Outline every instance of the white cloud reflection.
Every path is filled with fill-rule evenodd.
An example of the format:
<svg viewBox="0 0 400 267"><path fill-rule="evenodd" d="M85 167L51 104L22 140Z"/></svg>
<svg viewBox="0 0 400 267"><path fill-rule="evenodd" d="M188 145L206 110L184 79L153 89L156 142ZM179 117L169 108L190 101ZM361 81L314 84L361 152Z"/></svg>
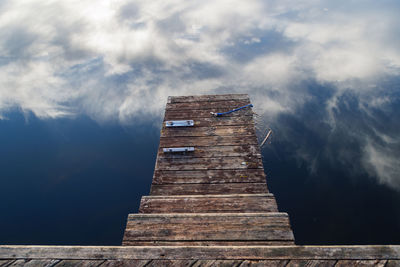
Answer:
<svg viewBox="0 0 400 267"><path fill-rule="evenodd" d="M72 1L2 1L0 8L0 117L6 116L7 111L16 107L42 118L53 118L86 114L99 121L118 120L122 123L131 123L140 117L161 115L167 95L178 95L233 92L249 93L259 112L271 120L281 113L294 113L305 106L313 97L305 88L304 81L314 81L335 91L326 96L327 121L335 128L338 99L349 90L359 97L361 110L368 116L371 108L386 108L391 101L380 86L382 80L398 77L400 70L400 10L397 1L320 1L316 0L290 1L257 0L243 1L119 1ZM359 139L364 148L364 166L387 184L394 185L393 180L398 179L399 170L393 167L398 161L364 136Z"/></svg>

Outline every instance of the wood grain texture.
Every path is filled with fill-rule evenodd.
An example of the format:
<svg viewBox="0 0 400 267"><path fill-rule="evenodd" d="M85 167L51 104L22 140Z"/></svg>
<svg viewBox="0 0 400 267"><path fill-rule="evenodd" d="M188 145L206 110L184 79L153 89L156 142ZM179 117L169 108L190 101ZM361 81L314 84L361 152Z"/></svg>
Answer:
<svg viewBox="0 0 400 267"><path fill-rule="evenodd" d="M266 179L265 174L263 169L240 169L238 170L221 170L181 171L177 171L155 170L153 178L153 184L175 184L218 183L265 183Z"/></svg>
<svg viewBox="0 0 400 267"><path fill-rule="evenodd" d="M185 127L175 128L167 127L161 130L161 138L172 137L196 137L219 136L247 136L251 135L255 136L255 131L254 127L239 125L241 126L224 126L202 127Z"/></svg>
<svg viewBox="0 0 400 267"><path fill-rule="evenodd" d="M231 213L236 212L241 213L248 212L246 213L263 212L278 212L275 198L271 194L255 194L253 195L230 195L226 196L222 195L192 196L166 196L160 197L146 196L142 197L139 210L139 213Z"/></svg>
<svg viewBox="0 0 400 267"><path fill-rule="evenodd" d="M332 246L226 246L188 246L184 247L168 246L65 246L0 246L0 247L0 259L9 261L15 259L61 259L106 260L138 259L143 260L150 259L169 259L173 260L190 259L206 260L215 259L270 260L372 260L389 260L387 264L392 266L400 261L400 245Z"/></svg>
<svg viewBox="0 0 400 267"><path fill-rule="evenodd" d="M166 184L168 185L160 184L152 184L150 191L150 195L187 195L222 194L253 194L268 193L268 189L266 183L220 183L218 184Z"/></svg>
<svg viewBox="0 0 400 267"><path fill-rule="evenodd" d="M255 260L245 260L238 266L241 267L284 267L288 264L288 260L261 260L263 261Z"/></svg>
<svg viewBox="0 0 400 267"><path fill-rule="evenodd" d="M149 264L151 260L107 260L101 264L100 267L140 267L149 266L146 264Z"/></svg>
<svg viewBox="0 0 400 267"><path fill-rule="evenodd" d="M181 120L201 118L208 118L213 116L210 112L217 113L222 113L228 111L232 109L226 108L220 108L216 107L218 108L201 109L179 110L168 110L168 112L166 112L164 116L164 120ZM249 116L253 116L254 114L253 110L250 108L245 108L222 116L226 117L230 117Z"/></svg>
<svg viewBox="0 0 400 267"><path fill-rule="evenodd" d="M77 260L73 259L75 260L62 260L54 266L57 267L97 267L101 265L106 260Z"/></svg>
<svg viewBox="0 0 400 267"><path fill-rule="evenodd" d="M247 99L243 100L236 100L214 101L203 101L199 102L167 103L166 106L166 111L175 110L177 111L190 110L208 109L213 108L225 108L228 110L236 109L237 108L250 104L250 101Z"/></svg>
<svg viewBox="0 0 400 267"><path fill-rule="evenodd" d="M159 146L162 148L176 147L199 146L205 147L206 146L229 146L252 145L257 145L259 140L253 135L248 135L246 136L217 136L195 137L186 136L184 137L161 137Z"/></svg>
<svg viewBox="0 0 400 267"><path fill-rule="evenodd" d="M356 266L361 267L383 267L385 266L387 261L385 260L340 260L336 263L335 267Z"/></svg>
<svg viewBox="0 0 400 267"><path fill-rule="evenodd" d="M287 267L334 267L337 261L335 260L290 260L286 266Z"/></svg>
<svg viewBox="0 0 400 267"><path fill-rule="evenodd" d="M184 158L158 159L156 165L155 169L158 170L207 170L212 169L216 170L223 169L262 169L263 165L261 159L257 157L220 157L216 158Z"/></svg>
<svg viewBox="0 0 400 267"><path fill-rule="evenodd" d="M167 102L168 103L182 103L201 102L220 101L249 100L249 95L247 94L222 94L218 95L204 95L184 96L169 96Z"/></svg>
<svg viewBox="0 0 400 267"><path fill-rule="evenodd" d="M243 156L247 156L260 157L261 159L261 154L258 145L246 145L224 146L195 146L195 152L177 153L163 153L161 146L158 151L158 159L163 158L182 158L205 157L224 157Z"/></svg>
<svg viewBox="0 0 400 267"><path fill-rule="evenodd" d="M289 223L288 217L286 213L230 213L224 214L197 213L193 214L129 214L124 237L124 240L139 241L163 240L166 241L256 241L290 241L294 239Z"/></svg>

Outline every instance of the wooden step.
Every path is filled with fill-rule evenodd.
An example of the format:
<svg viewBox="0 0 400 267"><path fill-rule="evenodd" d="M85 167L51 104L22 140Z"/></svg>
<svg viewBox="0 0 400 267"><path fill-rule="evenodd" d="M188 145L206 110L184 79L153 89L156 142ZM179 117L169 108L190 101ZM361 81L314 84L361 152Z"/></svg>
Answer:
<svg viewBox="0 0 400 267"><path fill-rule="evenodd" d="M236 213L234 212L243 213L278 212L277 205L273 194L246 194L224 195L201 195L195 196L191 195L177 196L143 196L140 204L139 213Z"/></svg>
<svg viewBox="0 0 400 267"><path fill-rule="evenodd" d="M153 184L162 184L201 183L266 183L266 177L263 169L233 169L231 170L209 170L187 171L156 170L155 170L153 178Z"/></svg>
<svg viewBox="0 0 400 267"><path fill-rule="evenodd" d="M232 243L237 242L241 242L241 244L248 242L293 242L294 238L290 227L288 215L285 213L227 213L223 214L211 213L183 214L129 214L126 228L124 236L123 245L135 245L135 243L142 245L146 242L158 241L169 242L187 242L188 246L192 242L218 242L222 245L226 242Z"/></svg>
<svg viewBox="0 0 400 267"><path fill-rule="evenodd" d="M245 100L249 100L249 95L247 94L222 94L218 95L203 95L183 96L169 96L168 99L167 103L182 103L201 102L211 102L222 101Z"/></svg>
<svg viewBox="0 0 400 267"><path fill-rule="evenodd" d="M166 185L152 184L150 192L151 195L193 195L234 194L259 194L268 193L268 189L266 183L224 183L220 184L176 184Z"/></svg>

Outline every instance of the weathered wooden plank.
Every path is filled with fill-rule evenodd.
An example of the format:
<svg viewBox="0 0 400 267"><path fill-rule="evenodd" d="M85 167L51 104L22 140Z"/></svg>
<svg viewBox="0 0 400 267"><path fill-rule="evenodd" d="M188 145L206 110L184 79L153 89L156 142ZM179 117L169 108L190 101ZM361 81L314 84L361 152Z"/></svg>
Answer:
<svg viewBox="0 0 400 267"><path fill-rule="evenodd" d="M235 241L212 241L214 240L199 241L148 241L128 240L124 240L122 244L125 246L181 246L185 247L192 246L290 246L294 245L294 241Z"/></svg>
<svg viewBox="0 0 400 267"><path fill-rule="evenodd" d="M287 265L288 261L289 260L262 260L264 261L256 260L244 260L239 267L284 267Z"/></svg>
<svg viewBox="0 0 400 267"><path fill-rule="evenodd" d="M225 108L228 110L236 109L237 108L250 104L250 100L228 100L224 101L209 101L195 102L173 103L167 103L166 106L166 110L167 112L171 110L187 110L200 109L221 108Z"/></svg>
<svg viewBox="0 0 400 267"><path fill-rule="evenodd" d="M208 101L206 102L213 101L222 101L245 100L249 100L249 95L247 94L220 94L218 95L202 95L182 96L169 96L168 99L167 103L178 103L197 102L201 102Z"/></svg>
<svg viewBox="0 0 400 267"><path fill-rule="evenodd" d="M96 267L101 265L106 260L91 260L87 259L83 260L79 259L77 260L75 259L71 260L67 259L69 260L63 260L56 264L55 267Z"/></svg>
<svg viewBox="0 0 400 267"><path fill-rule="evenodd" d="M251 135L255 136L255 128L250 125L244 125L246 126L240 125L242 126L228 126L206 127L189 127L171 128L165 127L161 132L161 138L172 137L195 137L218 136L247 136Z"/></svg>
<svg viewBox="0 0 400 267"><path fill-rule="evenodd" d="M385 260L340 260L336 263L335 267L355 266L364 267L372 266L377 267L384 267L387 261Z"/></svg>
<svg viewBox="0 0 400 267"><path fill-rule="evenodd" d="M218 158L186 158L158 159L156 165L155 170L204 170L213 169L217 170L222 169L252 169L263 168L261 158L253 157L220 157Z"/></svg>
<svg viewBox="0 0 400 267"><path fill-rule="evenodd" d="M190 267L236 267L240 265L243 261L244 260L199 260L192 266Z"/></svg>
<svg viewBox="0 0 400 267"><path fill-rule="evenodd" d="M220 117L196 118L194 121L194 126L192 127L211 127L230 126L249 126L254 127L254 121L252 116L240 116L236 117L222 116ZM166 129L165 124L163 124L162 130ZM177 128L172 128L175 129Z"/></svg>
<svg viewBox="0 0 400 267"><path fill-rule="evenodd" d="M99 266L102 267L142 267L147 266L148 262L149 264L151 260L108 260Z"/></svg>
<svg viewBox="0 0 400 267"><path fill-rule="evenodd" d="M276 212L278 211L275 199L272 194L253 194L251 195L220 195L194 196L143 196L140 204L139 213L219 213L231 213L235 212L242 213L246 212L250 213L255 212Z"/></svg>
<svg viewBox="0 0 400 267"><path fill-rule="evenodd" d="M332 246L250 246L195 246L181 247L167 246L147 247L139 246L135 247L117 246L26 246L2 245L0 248L0 259L12 260L13 259L93 259L144 259L220 259L281 260L305 259L326 260L331 259L372 260L382 260L390 259L389 264L396 264L400 258L400 245Z"/></svg>
<svg viewBox="0 0 400 267"><path fill-rule="evenodd" d="M14 260L1 260L0 258L0 267L4 267L7 266L12 263L16 261Z"/></svg>
<svg viewBox="0 0 400 267"><path fill-rule="evenodd" d="M336 260L290 260L286 266L287 267L331 267L335 266L336 262Z"/></svg>
<svg viewBox="0 0 400 267"><path fill-rule="evenodd" d="M171 266L184 267L191 266L197 261L195 260L151 260L148 265L145 266L148 267L166 267Z"/></svg>
<svg viewBox="0 0 400 267"><path fill-rule="evenodd" d="M203 171L205 170L197 171L175 171L155 170L153 178L153 184L174 184L189 183L187 184L196 183L265 183L266 179L265 174L263 169L251 169L243 170L211 170Z"/></svg>
<svg viewBox="0 0 400 267"><path fill-rule="evenodd" d="M4 267L6 266L9 267L39 267L37 266L44 267L52 267L56 265L61 260L47 259L19 259L15 261L8 265L4 265ZM0 266L2 266L1 263Z"/></svg>
<svg viewBox="0 0 400 267"><path fill-rule="evenodd" d="M164 118L164 120L181 120L201 118L206 118L214 116L210 112L217 113L222 113L230 110L232 109L224 108L211 108L209 109L202 109L180 110L169 110L165 113ZM245 108L222 116L226 117L230 117L249 116L253 116L254 114L253 110L250 108Z"/></svg>
<svg viewBox="0 0 400 267"><path fill-rule="evenodd" d="M250 240L267 241L289 241L294 240L293 234L290 228L288 217L286 213L228 213L224 214L196 213L194 214L129 214L124 236L124 240L139 241L149 241L153 240L158 241L244 241Z"/></svg>
<svg viewBox="0 0 400 267"><path fill-rule="evenodd" d="M239 145L257 145L259 140L253 135L249 135L245 136L217 136L195 137L186 136L184 137L160 137L160 147L165 148L175 147L202 146L209 146L232 145L234 146Z"/></svg>
<svg viewBox="0 0 400 267"><path fill-rule="evenodd" d="M400 260L388 260L386 266L384 267L396 267L400 266Z"/></svg>
<svg viewBox="0 0 400 267"><path fill-rule="evenodd" d="M268 189L266 183L222 183L218 184L180 184L166 185L152 184L150 192L151 195L187 195L210 194L251 194L268 193Z"/></svg>
<svg viewBox="0 0 400 267"><path fill-rule="evenodd" d="M158 151L158 158L181 158L204 157L221 157L244 156L252 156L261 158L261 154L258 145L242 145L238 146L211 146L204 147L196 146L195 151L191 152L181 153L163 153L161 146Z"/></svg>

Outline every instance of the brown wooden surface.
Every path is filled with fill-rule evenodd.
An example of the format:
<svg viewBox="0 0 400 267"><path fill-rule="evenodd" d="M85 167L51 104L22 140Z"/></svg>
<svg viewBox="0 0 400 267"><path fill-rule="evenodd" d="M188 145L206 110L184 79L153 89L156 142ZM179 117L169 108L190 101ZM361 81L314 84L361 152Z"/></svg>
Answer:
<svg viewBox="0 0 400 267"><path fill-rule="evenodd" d="M195 151L191 152L181 153L163 153L162 148L158 149L158 159L167 158L181 158L204 157L225 157L242 156L246 156L261 157L258 146L256 145L240 145L238 146L204 146L206 147L198 146L195 147Z"/></svg>
<svg viewBox="0 0 400 267"><path fill-rule="evenodd" d="M152 184L150 194L153 195L189 195L220 194L253 194L268 193L267 185L264 183L221 183L217 184L174 184L166 185Z"/></svg>
<svg viewBox="0 0 400 267"><path fill-rule="evenodd" d="M142 197L139 210L140 213L222 213L229 213L238 212L242 213L267 212L278 212L275 199L272 194L253 194L251 195L208 195L192 196L194 195L186 196L146 196Z"/></svg>
<svg viewBox="0 0 400 267"><path fill-rule="evenodd" d="M184 120L189 119L204 118L208 118L211 116L211 112L218 113L222 113L231 110L231 109L224 107L226 108L216 108L202 109L180 110L168 110L168 111L165 115L164 119L167 120ZM235 112L223 115L225 117L232 117L249 116L253 116L254 113L251 108L245 108Z"/></svg>
<svg viewBox="0 0 400 267"><path fill-rule="evenodd" d="M283 213L241 213L213 214L205 213L199 214L130 214L127 222L124 240L137 241L163 240L166 241L212 241L216 240L223 241L289 241L294 240L292 232L290 228L287 214Z"/></svg>
<svg viewBox="0 0 400 267"><path fill-rule="evenodd" d="M253 135L246 136L217 136L195 137L188 136L172 137L160 137L160 147L165 148L176 147L199 146L213 146L228 145L232 146L249 145L257 145L259 140Z"/></svg>
<svg viewBox="0 0 400 267"><path fill-rule="evenodd" d="M162 138L169 137L184 137L188 136L195 137L218 136L248 136L250 135L255 136L255 130L253 127L249 127L242 125L238 126L231 126L209 127L193 127L169 128L167 127L162 130L161 135Z"/></svg>
<svg viewBox="0 0 400 267"><path fill-rule="evenodd" d="M224 169L226 170L214 170L186 171L176 171L156 170L154 174L153 180L153 184L202 184L209 183L207 184L222 183L265 183L265 175L263 169L248 169L230 170Z"/></svg>
<svg viewBox="0 0 400 267"><path fill-rule="evenodd" d="M168 103L183 103L200 102L221 101L244 100L248 100L250 95L246 94L222 94L220 95L205 95L185 96L172 96L168 97Z"/></svg>
<svg viewBox="0 0 400 267"><path fill-rule="evenodd" d="M166 111L175 110L177 111L190 110L208 109L215 108L221 108L228 109L225 111L227 111L241 107L250 104L250 102L247 98L247 100L237 100L215 101L208 101L194 102L172 103L167 103L166 107Z"/></svg>
<svg viewBox="0 0 400 267"><path fill-rule="evenodd" d="M12 261L16 259L38 260L43 259L71 259L94 260L144 260L161 259L184 260L190 259L205 260L231 260L235 259L246 260L355 260L388 260L388 266L399 266L400 254L400 245L360 246L249 246L188 246L184 247L178 246L82 246L18 246L12 245L6 246L4 245L0 247L0 260Z"/></svg>

